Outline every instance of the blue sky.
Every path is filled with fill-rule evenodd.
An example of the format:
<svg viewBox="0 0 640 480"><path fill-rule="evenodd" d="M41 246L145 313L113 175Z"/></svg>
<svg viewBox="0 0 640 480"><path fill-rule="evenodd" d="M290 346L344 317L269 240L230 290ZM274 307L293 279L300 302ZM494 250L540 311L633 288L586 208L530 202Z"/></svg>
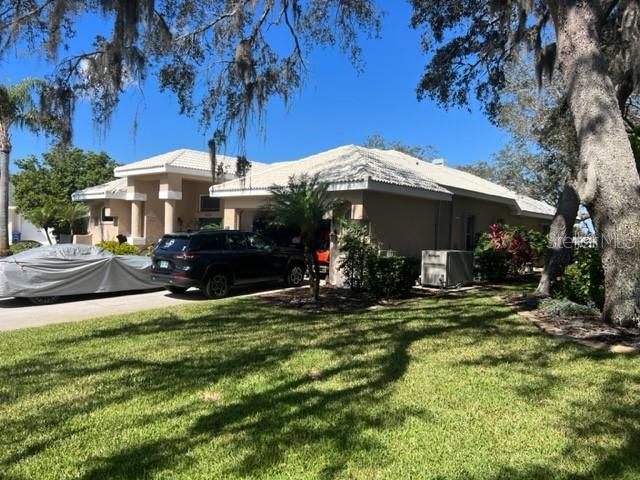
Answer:
<svg viewBox="0 0 640 480"><path fill-rule="evenodd" d="M358 74L345 56L336 50L328 49L315 51L308 62L308 77L302 91L292 98L289 110L277 99L269 103L266 120L266 139L250 131L246 144L247 154L251 159L267 162L295 159L345 144L361 144L371 133L379 133L389 140L399 140L408 144L433 144L450 165L466 164L480 159L488 160L507 140L506 134L490 124L476 105L472 105L470 112L465 109L444 110L429 101L417 102L415 89L427 59L420 49L419 33L409 28L410 8L406 2L389 1L380 39L363 42L364 72ZM89 150L104 150L120 163L127 163L179 148L206 150L207 135L201 131L196 120L179 115L176 101L171 93L160 93L154 77L150 76L143 87L143 95L133 88L126 93L111 123L111 127L104 137L94 130L88 105L82 101L77 104L74 125L74 145ZM17 54L9 54L1 64L0 81L13 82L28 76L42 76L50 71L51 65ZM45 140L26 133L13 131L13 159L47 151L48 146ZM85 24L78 37L81 41L95 26ZM132 128L135 111L139 113L137 135L133 136ZM230 145L225 153L234 154L234 146Z"/></svg>

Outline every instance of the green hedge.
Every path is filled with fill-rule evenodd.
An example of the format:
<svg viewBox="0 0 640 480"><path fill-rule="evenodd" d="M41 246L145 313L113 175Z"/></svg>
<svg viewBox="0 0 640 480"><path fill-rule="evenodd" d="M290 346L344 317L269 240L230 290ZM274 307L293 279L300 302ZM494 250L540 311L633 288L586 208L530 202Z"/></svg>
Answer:
<svg viewBox="0 0 640 480"><path fill-rule="evenodd" d="M474 261L477 271L481 278L492 282L505 280L509 272L510 253L506 250L496 250L487 241L479 244L474 253Z"/></svg>
<svg viewBox="0 0 640 480"><path fill-rule="evenodd" d="M573 263L567 266L563 275L553 286L553 293L555 297L563 297L575 302L602 310L604 303L604 274L600 255L596 248L585 248L576 248L573 253Z"/></svg>
<svg viewBox="0 0 640 480"><path fill-rule="evenodd" d="M12 244L9 248L10 254L16 254L23 251L39 247L42 245L38 241L26 240L22 241Z"/></svg>
<svg viewBox="0 0 640 480"><path fill-rule="evenodd" d="M405 257L374 257L369 260L367 270L367 283L370 291L377 298L400 298L408 295L411 289L415 284L420 274L420 263L417 258Z"/></svg>
<svg viewBox="0 0 640 480"><path fill-rule="evenodd" d="M104 241L95 245L98 247L110 252L115 255L140 255L140 250L138 247L129 244L125 242L121 244L117 241L113 240L114 241Z"/></svg>

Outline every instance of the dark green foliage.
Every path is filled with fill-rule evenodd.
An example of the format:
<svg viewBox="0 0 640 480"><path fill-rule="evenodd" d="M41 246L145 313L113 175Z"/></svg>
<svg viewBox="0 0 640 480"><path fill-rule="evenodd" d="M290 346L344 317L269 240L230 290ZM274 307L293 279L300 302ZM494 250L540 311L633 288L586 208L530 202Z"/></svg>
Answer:
<svg viewBox="0 0 640 480"><path fill-rule="evenodd" d="M343 257L339 267L345 278L346 285L355 292L368 291L378 299L399 298L408 295L420 274L420 264L418 259L407 257L379 257L377 249L370 237L368 227L357 222L350 222L344 228L340 240L340 246Z"/></svg>
<svg viewBox="0 0 640 480"><path fill-rule="evenodd" d="M24 241L18 242L11 245L9 249L10 254L16 254L23 251L39 247L42 245L39 242L30 240L26 240Z"/></svg>
<svg viewBox="0 0 640 480"><path fill-rule="evenodd" d="M602 266L601 258L596 248L578 248L574 249L573 263L566 268L563 276L555 281L552 286L552 291L555 297L564 297L572 301L585 305L597 308L601 310L604 304L604 272Z"/></svg>
<svg viewBox="0 0 640 480"><path fill-rule="evenodd" d="M34 208L41 207L48 203L61 204L70 204L72 193L85 188L107 182L114 179L113 170L118 164L104 152L97 153L76 148L55 148L43 154L41 160L33 156L14 161L19 171L12 176L12 182L14 186L14 202L20 212L26 212Z"/></svg>
<svg viewBox="0 0 640 480"><path fill-rule="evenodd" d="M377 250L370 240L368 227L357 222L350 222L344 228L340 240L340 247L343 257L338 267L344 275L347 286L355 291L361 291L368 288L368 267L377 256Z"/></svg>
<svg viewBox="0 0 640 480"><path fill-rule="evenodd" d="M126 243L120 243L117 241L113 240L111 241L104 241L95 245L98 247L110 252L115 255L140 255L141 253L140 249L136 246Z"/></svg>
<svg viewBox="0 0 640 480"><path fill-rule="evenodd" d="M370 291L377 299L386 299L401 298L407 296L416 282L420 274L420 263L417 258L409 257L376 257L370 258L367 267L367 283Z"/></svg>
<svg viewBox="0 0 640 480"><path fill-rule="evenodd" d="M481 278L490 281L500 281L505 280L509 272L509 260L510 256L507 250L501 250L495 249L489 240L482 238L479 242L474 252L474 261L477 271Z"/></svg>
<svg viewBox="0 0 640 480"><path fill-rule="evenodd" d="M543 264L545 255L547 251L549 243L549 236L539 231L531 229L532 230L526 230L522 232L523 236L528 242L533 254L533 258L534 262L540 265Z"/></svg>
<svg viewBox="0 0 640 480"><path fill-rule="evenodd" d="M43 154L41 159L31 156L14 162L19 171L11 177L15 188L14 201L18 211L29 217L32 211L44 208L54 213L54 219L48 224L55 229L56 234L71 232L70 220L81 218L82 212L71 200L71 195L76 191L113 180L113 170L118 164L104 152L97 153L76 148L57 147Z"/></svg>

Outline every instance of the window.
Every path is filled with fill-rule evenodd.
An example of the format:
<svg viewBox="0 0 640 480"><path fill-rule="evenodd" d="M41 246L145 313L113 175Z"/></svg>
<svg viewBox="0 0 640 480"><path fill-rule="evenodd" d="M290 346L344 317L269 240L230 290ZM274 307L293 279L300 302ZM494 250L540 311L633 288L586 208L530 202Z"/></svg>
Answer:
<svg viewBox="0 0 640 480"><path fill-rule="evenodd" d="M473 250L476 246L475 223L475 216L470 215L466 217L466 233L465 242L466 250Z"/></svg>
<svg viewBox="0 0 640 480"><path fill-rule="evenodd" d="M164 236L159 243L157 247L159 249L170 252L185 252L189 246L190 238L185 236L184 237L170 236Z"/></svg>
<svg viewBox="0 0 640 480"><path fill-rule="evenodd" d="M246 234L248 248L260 250L268 250L272 248L272 243L263 237L257 234L253 233Z"/></svg>
<svg viewBox="0 0 640 480"><path fill-rule="evenodd" d="M206 195L200 195L200 210L198 211L205 212L220 212L220 198L213 198Z"/></svg>
<svg viewBox="0 0 640 480"><path fill-rule="evenodd" d="M246 248L245 239L243 233L227 233L226 236L226 244L228 249L233 250L241 250Z"/></svg>
<svg viewBox="0 0 640 480"><path fill-rule="evenodd" d="M114 223L115 217L113 216L107 215L108 209L107 207L102 207L101 212L101 223Z"/></svg>
<svg viewBox="0 0 640 480"><path fill-rule="evenodd" d="M224 249L224 235L220 234L204 234L193 237L192 242L191 249L195 251L208 250L220 250Z"/></svg>

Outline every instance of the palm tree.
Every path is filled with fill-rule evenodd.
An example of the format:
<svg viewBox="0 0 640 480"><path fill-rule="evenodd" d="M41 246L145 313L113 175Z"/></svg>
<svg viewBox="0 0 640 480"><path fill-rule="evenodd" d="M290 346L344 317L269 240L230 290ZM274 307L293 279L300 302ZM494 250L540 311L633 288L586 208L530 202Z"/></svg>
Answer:
<svg viewBox="0 0 640 480"><path fill-rule="evenodd" d="M9 244L8 225L9 181L9 163L12 146L10 133L11 127L25 128L37 133L42 127L42 118L34 103L34 94L44 86L44 81L35 79L27 79L10 86L0 85L0 256L7 256Z"/></svg>
<svg viewBox="0 0 640 480"><path fill-rule="evenodd" d="M26 213L25 216L33 225L41 229L43 229L49 244L52 244L50 236L48 231L54 224L59 215L58 207L51 205L45 205L45 206L33 209Z"/></svg>
<svg viewBox="0 0 640 480"><path fill-rule="evenodd" d="M269 189L272 195L266 208L272 217L271 223L278 226L291 227L299 229L301 242L304 247L305 258L310 276L310 287L312 295L317 302L319 295L319 283L320 279L319 264L315 253L318 249L321 232L326 215L338 207L340 202L329 197L327 183L318 181L318 176L310 177L304 175L297 178L292 176L286 186L273 186Z"/></svg>
<svg viewBox="0 0 640 480"><path fill-rule="evenodd" d="M70 203L59 208L58 211L57 219L66 222L69 226L70 234L73 240L74 230L74 224L78 221L84 218L89 214L89 210L85 204L77 203Z"/></svg>

